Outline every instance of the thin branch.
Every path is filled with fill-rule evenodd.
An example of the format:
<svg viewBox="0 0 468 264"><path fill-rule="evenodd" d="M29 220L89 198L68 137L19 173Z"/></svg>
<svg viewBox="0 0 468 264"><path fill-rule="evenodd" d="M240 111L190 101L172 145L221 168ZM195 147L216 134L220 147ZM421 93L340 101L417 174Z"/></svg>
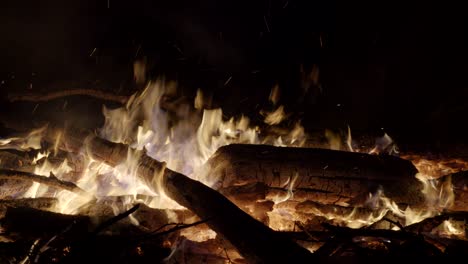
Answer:
<svg viewBox="0 0 468 264"><path fill-rule="evenodd" d="M105 221L98 226L92 233L92 235L96 235L103 230L117 222L127 217L134 212L139 209L140 205L141 204L137 204L130 209L120 214Z"/></svg>
<svg viewBox="0 0 468 264"><path fill-rule="evenodd" d="M405 231L405 227L402 225L397 221L392 220L386 217L385 216L382 220L386 221L398 227L401 231Z"/></svg>
<svg viewBox="0 0 468 264"><path fill-rule="evenodd" d="M12 94L8 95L8 99L12 102L19 101L42 102L70 96L81 95L88 96L109 101L112 101L120 103L125 104L129 98L129 96L117 95L106 92L100 90L86 89L71 89L69 90L64 90L56 91L49 93L34 93L16 94Z"/></svg>
<svg viewBox="0 0 468 264"><path fill-rule="evenodd" d="M190 224L186 224L178 225L173 228L170 229L166 231L160 232L153 235L157 236L160 236L175 232L176 231L188 228L202 224L207 222L211 219L204 219L206 220L201 220Z"/></svg>
<svg viewBox="0 0 468 264"><path fill-rule="evenodd" d="M312 241L317 242L319 241L319 239L312 235L299 221L295 221L295 225L307 235Z"/></svg>
<svg viewBox="0 0 468 264"><path fill-rule="evenodd" d="M90 195L85 191L72 182L63 181L57 178L52 174L49 177L37 175L32 173L27 172L10 170L0 169L0 179L13 180L20 180L31 181L47 185L53 187L62 189L82 195Z"/></svg>
<svg viewBox="0 0 468 264"><path fill-rule="evenodd" d="M402 231L406 231L404 226L397 221L395 220L393 220L387 217L383 217L383 218L366 227L363 227L363 229L374 229L379 223L384 222L384 221L394 225L400 229Z"/></svg>
<svg viewBox="0 0 468 264"><path fill-rule="evenodd" d="M227 260L229 264L233 264L233 262L230 258L226 248L224 245L222 245L223 247L224 252Z"/></svg>
<svg viewBox="0 0 468 264"><path fill-rule="evenodd" d="M195 226L208 222L211 219L207 218L209 219L202 220L189 224L170 224L172 223L166 224L164 225L149 234L150 235L145 236L146 239L151 238L157 237L169 234L177 231ZM165 231L154 233L158 230L160 230L170 225L174 225L176 226L172 228Z"/></svg>

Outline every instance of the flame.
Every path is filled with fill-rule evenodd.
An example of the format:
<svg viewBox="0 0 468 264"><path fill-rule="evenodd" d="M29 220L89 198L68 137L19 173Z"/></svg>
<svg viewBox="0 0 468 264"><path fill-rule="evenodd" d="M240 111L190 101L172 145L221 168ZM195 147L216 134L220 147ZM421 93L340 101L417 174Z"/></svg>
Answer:
<svg viewBox="0 0 468 264"><path fill-rule="evenodd" d="M177 91L176 83L157 81L149 84L141 94L132 96L124 107L114 109L110 109L104 106L102 110L105 118L105 124L99 131L99 136L114 142L129 144L130 148L126 160L113 168L95 160L88 153L86 145L81 151L84 167L76 184L94 196L85 196L67 191L58 191L51 195L60 199L54 210L63 213L76 213L79 208L94 198L118 195L136 197L128 203L135 202L137 194L145 194L154 198L143 202L150 206L160 208L182 208L165 196L162 190L155 193L151 187L137 177L138 163L142 150L149 156L166 163L167 167L201 181L210 186L219 180L210 178L202 166L219 147L234 143L259 144L271 144L280 146L304 144L306 136L304 130L298 121L287 134L278 138L260 137L261 130L257 127L252 127L248 118L244 116L224 120L222 109L203 110L200 117L197 111L185 112L182 120L174 121L169 111L163 109L161 103L167 93L172 94ZM41 166L36 167L35 173L49 177L49 175L66 180L71 169L66 160L58 166L54 166L47 160L50 152L41 152L34 160L45 159ZM37 197L49 192L49 188L36 183L26 192L25 197ZM62 134L58 132L52 152L56 157ZM197 108L201 108L203 95L199 90L194 103ZM288 195L292 196L292 190L296 176L288 188ZM41 130L32 132L28 138L41 134ZM29 140L28 142L40 142L40 137L35 141ZM278 113L283 112L281 106Z"/></svg>
<svg viewBox="0 0 468 264"><path fill-rule="evenodd" d="M430 177L421 173L417 173L415 177L423 183L423 189L422 191L426 198L427 203L430 208L434 208L434 210L440 210L444 209L449 208L453 205L455 197L453 191L453 187L451 183L451 176L448 176L441 180L433 179Z"/></svg>
<svg viewBox="0 0 468 264"><path fill-rule="evenodd" d="M425 175L430 178L434 179L461 171L468 170L468 161L466 160L455 158L443 158L431 159L424 157L420 155L410 154L406 154L401 156L403 158L411 161L421 174Z"/></svg>
<svg viewBox="0 0 468 264"><path fill-rule="evenodd" d="M329 144L329 148L333 150L341 150L342 141L340 135L332 131L327 129L326 131L325 129L325 136L327 139Z"/></svg>
<svg viewBox="0 0 468 264"><path fill-rule="evenodd" d="M44 130L45 132L46 126L33 130L23 137L15 137L3 139L0 138L0 149L8 149L23 150L40 149L41 147L41 142L43 134Z"/></svg>
<svg viewBox="0 0 468 264"><path fill-rule="evenodd" d="M264 122L267 124L271 125L275 125L279 124L287 117L284 110L284 107L281 105L275 110L271 112L265 112L265 117Z"/></svg>
<svg viewBox="0 0 468 264"><path fill-rule="evenodd" d="M279 102L280 96L280 92L279 85L275 85L272 89L269 96L269 100L275 105Z"/></svg>
<svg viewBox="0 0 468 264"><path fill-rule="evenodd" d="M76 184L90 195L85 195L63 190L58 190L34 183L23 197L53 196L59 201L51 210L68 214L78 214L81 208L92 200L110 196L125 196L125 203L127 207L136 202L141 202L150 207L165 209L184 209L166 196L161 188L154 188L154 185L161 187L162 171L155 175L155 181L151 183L142 181L137 174L140 157L143 153L166 164L170 169L184 174L209 186L214 186L219 180L210 176L203 164L222 146L235 143L254 144L268 144L278 146L303 146L308 138L299 120L282 135L264 133L260 127L251 125L249 118L245 116L225 118L221 109L202 109L206 104L203 93L199 90L192 105L178 107L175 116L171 109L164 109L162 104L166 94L175 94L178 86L173 82L156 81L149 83L141 93L132 96L124 107L112 109L103 106L102 112L105 118L105 124L98 132L99 136L111 141L130 145L126 160L114 167L109 166L92 158L85 143L79 155L83 163ZM403 220L402 225L407 226L438 214L453 204L454 196L450 179L437 180L432 173L436 165L420 158L413 161L420 171L416 176L423 184L427 207L419 210L408 207L403 208L384 195L384 189L369 195L364 208L354 208L327 210L317 208L310 213L352 228L358 228L371 225L381 220L390 213ZM294 230L297 221L305 222L307 218L295 212L295 186L300 177L297 172L281 186L287 193L274 197L269 197L269 203L274 202L273 210L268 212L268 225L275 230ZM326 129L325 134L331 149L374 154L386 153L397 154L398 150L392 138L387 134L376 140L375 146L364 149L354 148L351 129L348 125L346 136ZM62 134L58 133L52 149L39 152L32 162L36 165L34 173L67 181L73 173L70 161L65 159L58 165L49 161L51 153L57 156ZM41 149L40 143L44 128L40 128L23 137L0 139L0 148ZM270 100L276 108L273 112L264 112L264 123L273 126L280 124L289 116L281 105L277 106L279 99L279 89L276 85L271 91ZM206 229L182 230L182 235L193 241L204 241L215 238L216 232ZM439 229L450 235L464 236L464 229L460 229L452 221L446 221ZM179 222L178 215L167 210L169 220ZM113 206L114 211L117 215L123 208ZM138 225L138 220L130 216L131 223ZM150 197L143 200L137 197L142 194ZM312 250L318 248L315 244L307 246ZM40 164L36 164L40 160L45 160Z"/></svg>
<svg viewBox="0 0 468 264"><path fill-rule="evenodd" d="M432 233L436 233L438 235L443 237L454 238L462 240L467 240L465 227L466 225L467 224L463 221L455 221L451 219L447 220L445 220L442 224L433 230Z"/></svg>
<svg viewBox="0 0 468 264"><path fill-rule="evenodd" d="M355 151L352 145L352 140L351 129L349 125L348 125L347 129L348 128L347 132L348 130L347 136L346 143L348 147L349 151L354 152L355 152Z"/></svg>
<svg viewBox="0 0 468 264"><path fill-rule="evenodd" d="M377 139L375 145L375 146L370 152L369 150L369 154L379 154L385 152L389 154L396 154L400 153L392 138L386 133L382 137Z"/></svg>
<svg viewBox="0 0 468 264"><path fill-rule="evenodd" d="M283 187L287 187L287 192L285 196L283 197L277 196L272 199L275 204L278 204L286 201L293 197L293 189L297 180L299 176L297 172L296 172L292 178L290 176L288 179L283 185Z"/></svg>

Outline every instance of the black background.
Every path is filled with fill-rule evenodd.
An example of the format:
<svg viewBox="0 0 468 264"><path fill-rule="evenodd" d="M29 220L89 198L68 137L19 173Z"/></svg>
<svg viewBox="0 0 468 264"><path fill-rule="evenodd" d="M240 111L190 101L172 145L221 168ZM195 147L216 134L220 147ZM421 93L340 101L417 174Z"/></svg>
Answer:
<svg viewBox="0 0 468 264"><path fill-rule="evenodd" d="M214 94L214 98L231 113L254 112L266 102L270 89L279 83L282 93L282 102L289 111L300 114L307 129L342 128L349 124L356 131L372 132L383 128L400 141L439 145L465 142L468 111L467 66L467 37L466 16L462 4L457 5L447 2L432 3L428 1L375 1L371 2L310 0L221 1L217 0L188 1L182 0L161 1L139 0L44 0L40 1L2 0L0 4L0 74L2 98L11 91L41 91L63 87L103 87L116 93L128 93L138 88L132 81L132 67L135 60L146 58L150 76L164 75L182 82L191 94L197 87ZM301 94L301 66L307 70L318 64L320 71L321 94L316 86L307 94ZM31 106L2 102L2 112L7 115L16 107L26 108ZM95 113L84 103L80 111L86 115Z"/></svg>

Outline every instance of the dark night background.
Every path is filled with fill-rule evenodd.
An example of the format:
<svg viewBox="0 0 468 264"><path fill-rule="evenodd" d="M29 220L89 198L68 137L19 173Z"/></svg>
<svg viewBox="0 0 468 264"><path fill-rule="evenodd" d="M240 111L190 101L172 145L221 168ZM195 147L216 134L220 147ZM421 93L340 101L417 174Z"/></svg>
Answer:
<svg viewBox="0 0 468 264"><path fill-rule="evenodd" d="M0 4L0 74L2 97L2 116L17 115L22 112L30 113L35 104L10 104L4 101L9 92L36 91L70 88L94 88L105 89L120 94L128 94L139 88L133 81L133 61L146 59L150 76L165 75L168 79L178 79L191 95L198 87L213 94L215 100L226 108L228 113L257 112L258 104L264 104L272 87L278 83L282 93L281 103L304 119L304 124L308 130L330 128L343 129L348 123L353 130L373 133L382 127L400 142L415 142L434 146L464 143L467 130L464 126L468 112L468 94L466 74L468 70L466 15L462 6L418 1L376 1L368 3L353 1L297 0L230 1L208 0L193 1L179 0L132 0L46 0L40 1L2 0ZM83 101L76 103L77 114L95 116L95 109ZM315 65L319 68L319 86L305 77ZM62 115L53 111L50 115Z"/></svg>

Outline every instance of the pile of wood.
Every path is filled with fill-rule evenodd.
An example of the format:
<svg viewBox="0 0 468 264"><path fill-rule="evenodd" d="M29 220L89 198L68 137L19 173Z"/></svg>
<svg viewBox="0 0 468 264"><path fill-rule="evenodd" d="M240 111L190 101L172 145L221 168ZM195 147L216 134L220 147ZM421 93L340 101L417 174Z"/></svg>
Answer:
<svg viewBox="0 0 468 264"><path fill-rule="evenodd" d="M148 262L191 263L305 263L328 261L334 256L401 256L405 255L436 256L465 255L467 242L459 237L442 236L435 231L446 219L464 224L468 216L467 175L463 172L439 178L433 185L452 184L455 203L434 216L418 223L405 226L401 215L389 212L374 224L357 229L346 228L346 217L352 214L355 219L365 219L377 211L381 212L380 204L370 204L369 194L383 193L402 208L409 207L420 210L430 210L422 194L423 184L413 176L418 172L409 161L386 155L374 155L318 149L296 148L281 148L262 145L231 145L220 148L207 163L208 181L215 183L213 188L165 167L164 163L139 153L138 176L157 192L162 193L187 209L171 210L154 209L142 204L128 205L126 197L97 197L77 185L81 168L79 156L85 143L88 155L111 166L117 166L126 160L129 147L124 144L110 142L87 131L49 126L44 132L44 144L53 146L59 133L62 137L56 146L62 151L48 162L69 158L74 166L67 179L59 179L52 174L48 177L33 174L32 158L37 154L12 150L3 150L0 154L0 188L2 215L1 225L3 241L0 246L0 261L7 263L20 261L24 263L81 262L98 259L107 263L144 263ZM57 200L52 197L25 198L17 199L17 195L30 187L33 181L48 186L52 189L66 190L88 198L89 202L75 215L65 215L48 211ZM218 235L198 242L186 238L185 232L209 233L211 229ZM177 223L167 215L177 216ZM278 221L287 227L278 227ZM116 207L120 213L115 217ZM308 249L317 250L313 254Z"/></svg>

